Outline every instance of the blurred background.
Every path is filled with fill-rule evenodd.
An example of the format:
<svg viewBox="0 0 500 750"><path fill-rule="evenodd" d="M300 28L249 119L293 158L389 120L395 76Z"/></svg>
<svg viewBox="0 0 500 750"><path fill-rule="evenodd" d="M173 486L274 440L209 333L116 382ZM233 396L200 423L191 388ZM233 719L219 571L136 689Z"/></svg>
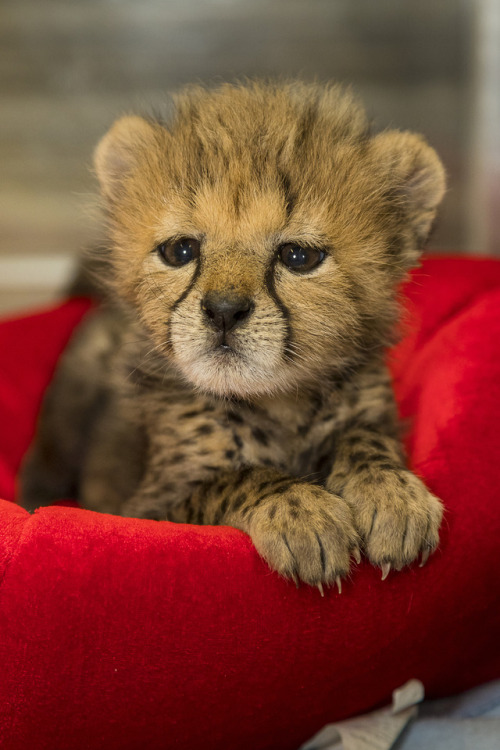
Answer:
<svg viewBox="0 0 500 750"><path fill-rule="evenodd" d="M351 84L364 101L376 129L394 127L422 132L441 155L448 173L449 189L430 247L432 251L500 255L500 2L494 0L216 0L2 0L0 7L0 311L18 311L55 299L69 276L79 249L99 240L99 222L94 213L96 185L91 170L92 147L119 114L164 107L165 92L191 81L218 82L244 76L300 76L305 79L335 80Z"/></svg>

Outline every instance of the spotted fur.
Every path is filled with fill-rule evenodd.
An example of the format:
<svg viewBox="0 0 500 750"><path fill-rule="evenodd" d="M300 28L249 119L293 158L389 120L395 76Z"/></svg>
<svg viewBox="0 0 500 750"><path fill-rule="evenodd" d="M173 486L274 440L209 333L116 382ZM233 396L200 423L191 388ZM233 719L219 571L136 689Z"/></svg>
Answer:
<svg viewBox="0 0 500 750"><path fill-rule="evenodd" d="M397 314L397 286L418 258L444 191L444 172L434 151L418 135L390 131L373 136L361 105L341 88L297 83L256 83L215 88L188 87L175 98L176 112L170 121L126 116L117 122L97 147L95 163L109 223L110 248L100 259L100 276L106 280L108 307L88 318L65 353L44 407L37 437L23 472L23 495L28 507L73 491L86 507L125 515L200 524L228 524L248 532L262 556L282 575L316 585L341 580L361 546L371 561L383 569L400 568L436 549L442 512L441 504L405 466L384 350L391 341ZM207 316L207 299L245 301L244 313L222 341ZM325 260L304 274L285 267L279 250L288 243L322 251ZM164 242L188 237L199 244L199 257L180 267L167 265L158 249Z"/></svg>

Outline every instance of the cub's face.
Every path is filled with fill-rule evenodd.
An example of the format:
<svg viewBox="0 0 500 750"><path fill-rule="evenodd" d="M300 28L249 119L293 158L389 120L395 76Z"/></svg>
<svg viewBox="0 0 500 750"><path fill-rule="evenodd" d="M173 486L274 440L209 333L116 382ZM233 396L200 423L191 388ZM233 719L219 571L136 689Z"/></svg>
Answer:
<svg viewBox="0 0 500 750"><path fill-rule="evenodd" d="M191 88L177 98L177 115L168 126L134 117L121 119L97 146L96 166L109 214L116 292L131 303L151 336L155 349L177 367L190 384L217 395L250 398L267 393L298 390L317 385L379 350L387 341L394 318L395 286L415 261L444 190L443 170L436 155L418 136L396 132L370 137L362 109L340 90L297 84L278 86L254 84L247 86L224 86L211 92Z"/></svg>

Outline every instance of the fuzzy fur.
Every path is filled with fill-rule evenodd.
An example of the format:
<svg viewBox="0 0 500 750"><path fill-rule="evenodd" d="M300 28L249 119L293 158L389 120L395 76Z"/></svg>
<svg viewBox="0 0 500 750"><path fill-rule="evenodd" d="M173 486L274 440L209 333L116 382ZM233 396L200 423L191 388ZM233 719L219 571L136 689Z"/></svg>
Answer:
<svg viewBox="0 0 500 750"><path fill-rule="evenodd" d="M253 83L215 88L188 87L175 98L175 115L169 122L132 116L119 119L96 148L95 163L109 225L110 248L101 273L107 280L108 308L83 325L63 359L44 409L37 438L24 471L24 497L29 506L53 498L69 485L87 507L135 516L199 523L225 523L247 531L268 563L281 574L314 584L331 583L348 572L351 554L358 558L360 545L375 565L400 568L437 547L442 505L404 465L391 386L384 362L384 348L391 342L397 315L397 286L417 261L444 191L444 173L438 157L419 135L394 131L372 135L361 104L337 85ZM207 299L248 306L243 320L222 335L207 318ZM280 258L280 249L290 244L324 252L324 261L304 274L289 269ZM200 257L180 267L166 264L157 247L183 237L199 244Z"/></svg>

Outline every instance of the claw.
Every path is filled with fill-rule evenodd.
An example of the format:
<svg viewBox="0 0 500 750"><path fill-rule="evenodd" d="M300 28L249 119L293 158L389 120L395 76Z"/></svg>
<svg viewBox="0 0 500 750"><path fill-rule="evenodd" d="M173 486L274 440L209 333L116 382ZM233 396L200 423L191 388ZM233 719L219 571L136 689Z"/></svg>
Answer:
<svg viewBox="0 0 500 750"><path fill-rule="evenodd" d="M296 575L295 574L291 574L291 578L294 582L296 586L297 589L299 589L299 581Z"/></svg>
<svg viewBox="0 0 500 750"><path fill-rule="evenodd" d="M427 548L423 551L421 561L419 565L419 567L423 567L427 562L429 558L431 552L431 548Z"/></svg>
<svg viewBox="0 0 500 750"><path fill-rule="evenodd" d="M391 563L387 562L386 562L381 565L382 575L382 581L384 581L388 576L391 569Z"/></svg>
<svg viewBox="0 0 500 750"><path fill-rule="evenodd" d="M340 576L337 576L336 579L335 579L339 594L343 593L342 592L342 586Z"/></svg>
<svg viewBox="0 0 500 750"><path fill-rule="evenodd" d="M352 556L354 557L355 562L359 565L361 562L361 555L360 551L358 547L355 547L352 552Z"/></svg>
<svg viewBox="0 0 500 750"><path fill-rule="evenodd" d="M320 583L317 584L317 587L322 597L324 597L324 593L321 581Z"/></svg>

